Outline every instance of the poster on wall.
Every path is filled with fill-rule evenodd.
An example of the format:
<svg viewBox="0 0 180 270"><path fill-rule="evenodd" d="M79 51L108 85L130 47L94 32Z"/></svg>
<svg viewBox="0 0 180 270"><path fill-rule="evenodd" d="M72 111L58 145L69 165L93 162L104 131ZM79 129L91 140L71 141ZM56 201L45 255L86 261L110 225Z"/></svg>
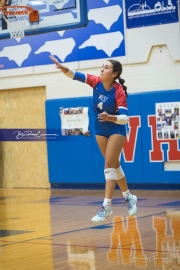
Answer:
<svg viewBox="0 0 180 270"><path fill-rule="evenodd" d="M148 26L158 25L171 23L178 22L178 4L176 0L166 0L162 1L154 0L126 0L126 10L127 28L132 28Z"/></svg>
<svg viewBox="0 0 180 270"><path fill-rule="evenodd" d="M88 107L84 107L66 108L60 107L59 113L61 121L61 132L63 136L78 135L82 135L89 136L90 134L88 130L89 122L88 111Z"/></svg>
<svg viewBox="0 0 180 270"><path fill-rule="evenodd" d="M180 139L180 102L170 102L166 103L156 103L156 123L157 139L162 140L176 139Z"/></svg>

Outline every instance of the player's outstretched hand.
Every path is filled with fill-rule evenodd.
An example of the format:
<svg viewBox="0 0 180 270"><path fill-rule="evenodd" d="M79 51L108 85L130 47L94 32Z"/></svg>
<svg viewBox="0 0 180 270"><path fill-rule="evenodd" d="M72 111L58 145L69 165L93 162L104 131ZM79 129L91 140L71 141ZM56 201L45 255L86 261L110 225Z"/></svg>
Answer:
<svg viewBox="0 0 180 270"><path fill-rule="evenodd" d="M60 64L59 61L53 56L51 55L49 56L51 60L55 63L56 67L56 68L60 68Z"/></svg>
<svg viewBox="0 0 180 270"><path fill-rule="evenodd" d="M104 122L108 120L108 116L109 116L107 112L102 112L104 113L100 113L98 116L98 118L100 122Z"/></svg>

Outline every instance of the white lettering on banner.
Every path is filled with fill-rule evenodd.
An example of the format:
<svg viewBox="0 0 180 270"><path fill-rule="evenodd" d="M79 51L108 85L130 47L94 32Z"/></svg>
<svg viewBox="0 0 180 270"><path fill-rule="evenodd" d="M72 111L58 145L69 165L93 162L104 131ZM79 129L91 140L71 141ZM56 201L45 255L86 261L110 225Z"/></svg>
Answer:
<svg viewBox="0 0 180 270"><path fill-rule="evenodd" d="M147 1L143 1L145 2L141 4L134 4L129 7L128 12L128 16L129 18L134 17L132 18L139 17L149 16L156 15L161 15L169 13L175 12L176 8L177 7L173 5L171 0L168 0L166 6L164 5L164 1L161 2L159 1L156 2L153 8L149 8L151 7L147 4Z"/></svg>

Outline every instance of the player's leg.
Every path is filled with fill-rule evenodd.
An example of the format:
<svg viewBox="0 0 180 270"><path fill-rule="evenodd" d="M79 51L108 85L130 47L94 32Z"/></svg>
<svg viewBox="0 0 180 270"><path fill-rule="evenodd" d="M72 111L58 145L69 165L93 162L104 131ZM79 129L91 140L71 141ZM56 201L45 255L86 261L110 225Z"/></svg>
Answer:
<svg viewBox="0 0 180 270"><path fill-rule="evenodd" d="M122 192L122 193L127 191L128 189L128 187L125 175L120 164L120 163L119 159L116 166L116 181L118 185Z"/></svg>
<svg viewBox="0 0 180 270"><path fill-rule="evenodd" d="M119 156L121 152L125 141L125 137L119 134L114 134L109 137L106 149L105 156L105 171L108 170L106 171L110 170L107 168L113 168L115 171L115 179L116 180L116 173L117 163L119 159ZM115 181L114 181L114 177L112 174L113 179L110 179L111 175L108 176L110 177L106 177L106 183L105 196L110 197L112 198L114 189L116 184L116 181Z"/></svg>
<svg viewBox="0 0 180 270"><path fill-rule="evenodd" d="M96 139L100 150L102 154L105 158L105 167L104 172L106 181L105 190L105 196L104 200L103 205L100 209L97 215L91 219L94 222L101 222L103 221L113 213L111 207L111 202L113 194L114 189L116 184L116 170L117 160L119 159L119 155L122 149L125 140L124 136L118 134L114 134L107 139L106 137L100 136L96 136Z"/></svg>
<svg viewBox="0 0 180 270"><path fill-rule="evenodd" d="M137 198L136 196L131 194L128 188L128 187L125 175L120 165L119 158L119 156L125 142L125 137L117 134L110 136L109 140L105 137L103 137L97 136L96 139L100 150L105 159L105 168L116 168L116 181L121 190L122 193L125 199L126 207L127 205L129 215L135 215L137 211L137 205L136 207ZM113 194L114 189L116 184L114 180L107 180L106 183L105 193L104 206L109 205L111 205L111 201ZM115 166L113 165L116 164Z"/></svg>
<svg viewBox="0 0 180 270"><path fill-rule="evenodd" d="M100 208L96 216L95 216L90 220L93 222L101 222L103 221L113 213L111 209L111 199L107 198L106 199L106 195L103 202L103 204ZM96 135L96 140L99 148L104 158L105 155L108 139L107 137L103 136Z"/></svg>
<svg viewBox="0 0 180 270"><path fill-rule="evenodd" d="M111 199L112 197L114 188L116 184L116 181L109 179L108 175L109 174L105 172L110 170L107 169L110 168L114 169L114 172L116 168L115 166L111 167L106 166L106 160L105 162L105 166L104 171L106 182L105 194L105 198L107 198ZM105 157L107 146L109 139L105 137L101 136L98 136L97 134L96 139L97 143L100 150L104 158L105 158ZM108 181L107 179L108 177ZM115 172L114 173L115 175Z"/></svg>
<svg viewBox="0 0 180 270"><path fill-rule="evenodd" d="M125 199L125 200L128 210L129 215L133 215L135 214L137 210L136 203L137 199L136 196L130 194L127 183L126 178L122 169L120 166L119 157L121 151L125 141L125 137L120 135L113 137L113 139L109 139L103 136L96 136L96 139L100 150L102 154L105 159L105 170L107 169L109 170L109 166L114 167L110 169L116 169L116 180L120 188ZM101 222L103 221L113 213L111 207L111 202L113 194L113 193L116 183L114 180L110 179L106 180L105 196L104 200L103 205L96 216L92 218L93 223L94 222ZM116 139L118 142L119 148L116 147L117 143L116 144ZM107 144L111 151L107 150ZM117 137L120 136L120 140L119 137L117 140ZM113 165L116 164L115 166Z"/></svg>
<svg viewBox="0 0 180 270"><path fill-rule="evenodd" d="M126 192L128 189L127 183L126 180L126 178L123 174L122 176L122 171L120 166L119 157L119 155L117 160L116 167L116 179L117 183L119 186L122 192ZM99 148L104 158L105 158L106 149L108 140L109 139L103 136L96 136L96 140ZM114 181L113 182L114 184Z"/></svg>
<svg viewBox="0 0 180 270"><path fill-rule="evenodd" d="M128 209L128 212L130 216L135 215L137 211L137 207L136 205L137 201L137 197L136 196L131 194L128 188L128 187L125 175L120 165L121 164L117 164L118 166L116 170L116 179L117 183L120 188L125 199L125 202Z"/></svg>

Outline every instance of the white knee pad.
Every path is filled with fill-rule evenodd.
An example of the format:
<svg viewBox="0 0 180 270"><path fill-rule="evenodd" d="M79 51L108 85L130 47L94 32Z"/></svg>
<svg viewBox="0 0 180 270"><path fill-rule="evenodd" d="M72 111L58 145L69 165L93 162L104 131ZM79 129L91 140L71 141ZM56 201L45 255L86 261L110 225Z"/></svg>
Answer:
<svg viewBox="0 0 180 270"><path fill-rule="evenodd" d="M104 173L106 181L111 180L116 180L116 169L114 168L105 168L104 171Z"/></svg>
<svg viewBox="0 0 180 270"><path fill-rule="evenodd" d="M124 172L121 167L120 165L120 167L116 169L116 180L120 180L121 179L125 176Z"/></svg>

